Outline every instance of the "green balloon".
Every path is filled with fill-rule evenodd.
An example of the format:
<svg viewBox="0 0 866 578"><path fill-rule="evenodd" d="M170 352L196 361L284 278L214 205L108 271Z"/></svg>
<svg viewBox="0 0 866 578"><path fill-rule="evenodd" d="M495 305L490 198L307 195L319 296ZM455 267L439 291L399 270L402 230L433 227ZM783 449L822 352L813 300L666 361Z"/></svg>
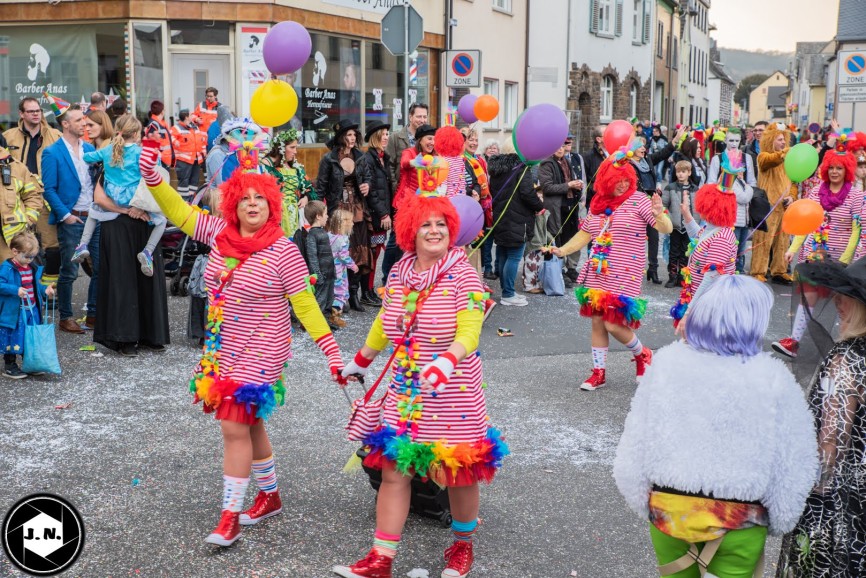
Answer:
<svg viewBox="0 0 866 578"><path fill-rule="evenodd" d="M529 165L529 163L521 152L518 146L516 138L517 132L517 128L522 118L526 111L525 109L518 117L513 125L511 137L513 147L520 160L524 164Z"/></svg>
<svg viewBox="0 0 866 578"><path fill-rule="evenodd" d="M784 161L784 167L787 175L794 183L799 183L811 177L814 173L818 166L819 160L819 156L817 150L811 145L807 143L802 143L796 145L789 150Z"/></svg>

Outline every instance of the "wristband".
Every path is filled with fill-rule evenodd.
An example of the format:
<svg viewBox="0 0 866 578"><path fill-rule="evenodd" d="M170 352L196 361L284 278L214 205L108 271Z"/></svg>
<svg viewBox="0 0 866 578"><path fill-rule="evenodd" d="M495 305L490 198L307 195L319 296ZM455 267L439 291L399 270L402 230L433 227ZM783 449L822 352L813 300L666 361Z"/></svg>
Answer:
<svg viewBox="0 0 866 578"><path fill-rule="evenodd" d="M368 359L362 355L361 351L358 351L355 356L353 362L361 368L366 369L372 363L373 359Z"/></svg>

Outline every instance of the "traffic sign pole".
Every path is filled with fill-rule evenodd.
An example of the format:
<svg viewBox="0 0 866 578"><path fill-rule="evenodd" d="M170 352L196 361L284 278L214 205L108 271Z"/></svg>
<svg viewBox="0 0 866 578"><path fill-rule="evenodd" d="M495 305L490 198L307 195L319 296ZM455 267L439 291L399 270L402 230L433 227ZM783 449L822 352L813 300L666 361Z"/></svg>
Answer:
<svg viewBox="0 0 866 578"><path fill-rule="evenodd" d="M404 81L403 100L405 113L404 114L404 120L405 126L408 126L409 118L409 53L410 42L409 35L409 0L406 0L403 7L404 15L404 68Z"/></svg>

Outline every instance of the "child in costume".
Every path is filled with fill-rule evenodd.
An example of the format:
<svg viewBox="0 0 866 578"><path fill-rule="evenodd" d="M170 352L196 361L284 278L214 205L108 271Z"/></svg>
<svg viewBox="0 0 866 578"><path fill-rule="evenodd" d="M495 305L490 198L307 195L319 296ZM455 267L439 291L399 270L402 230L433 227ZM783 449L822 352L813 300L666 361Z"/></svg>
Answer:
<svg viewBox="0 0 866 578"><path fill-rule="evenodd" d="M476 271L471 267L462 248L453 246L459 231L459 217L453 203L435 193L431 196L414 195L403 201L394 221L397 241L406 253L390 271L381 309L372 326L365 343L343 372L347 378L366 374L373 359L390 345L397 348L388 363L392 376L385 396L381 424L363 441L370 451L363 464L382 471L383 482L378 495L376 528L372 549L364 558L349 566L334 566L333 572L347 578L392 578L392 568L410 505L412 476L428 477L448 489L452 518L453 545L446 549L444 577L467 577L474 560L473 539L478 523L479 483L492 481L509 450L501 433L491 426L487 413L483 381L482 361L476 352L482 326L484 293ZM435 176L443 160L416 158L415 167L424 162L422 174L432 178L421 178L422 195L436 190L440 179Z"/></svg>
<svg viewBox="0 0 866 578"><path fill-rule="evenodd" d="M581 225L581 231L562 247L551 249L558 256L564 256L580 250L592 242L590 256L583 266L575 292L580 308L580 315L592 318L592 344L593 370L591 376L579 387L590 392L606 385L605 369L610 335L625 345L633 353L637 379L641 379L652 360L652 351L641 343L635 333L646 310L646 300L640 297L647 254L646 225L653 227L661 233L669 234L672 230L672 224L665 212L660 195L634 194L637 189L636 174L629 161L632 151L623 148L604 161L598 171L595 183L595 194L592 199L588 216Z"/></svg>
<svg viewBox="0 0 866 578"><path fill-rule="evenodd" d="M329 217L328 228L328 234L335 266L334 294L330 322L340 328L346 325L340 316L347 304L349 295L347 268L358 273L358 268L349 254L349 235L352 231L353 223L352 214L342 209L338 209Z"/></svg>
<svg viewBox="0 0 866 578"><path fill-rule="evenodd" d="M13 257L0 264L0 348L3 352L5 365L3 376L14 379L21 379L28 376L17 366L17 355L24 355L24 344L25 326L41 324L41 306L45 299L54 297L55 291L53 284L46 286L42 283L43 266L33 266L33 260L38 256L39 244L35 236L31 233L23 231L16 234L8 244Z"/></svg>
<svg viewBox="0 0 866 578"><path fill-rule="evenodd" d="M664 287L671 288L679 285L682 279L680 271L687 265L687 252L690 240L686 228L683 211L681 209L684 201L691 207L691 194L697 191L698 187L690 182L692 166L690 162L682 160L675 163L676 181L669 184L662 193L662 202L672 221L673 230L669 236L670 244L668 263L669 280Z"/></svg>
<svg viewBox="0 0 866 578"><path fill-rule="evenodd" d="M792 263L797 253L799 263L827 258L847 264L851 262L861 235L861 217L864 201L864 192L853 185L856 174L856 162L854 156L845 150L842 143L833 151L826 151L820 169L821 182L808 193L808 198L819 203L824 211L824 219L818 229L808 235L794 237L785 255L786 262ZM772 343L773 350L789 358L796 358L799 343L807 327L807 316L804 305L800 302L795 313L791 336Z"/></svg>
<svg viewBox="0 0 866 578"><path fill-rule="evenodd" d="M104 189L109 198L120 207L128 207L136 193L141 177L138 167L141 150L140 144L142 128L141 122L131 115L123 115L116 120L116 134L109 145L96 151L85 153L83 158L86 163L103 163L104 171ZM76 247L71 260L80 263L90 255L88 245L98 222L115 219L120 213L104 209L93 203L89 210L80 242ZM159 213L149 213L153 227L146 245L137 256L142 273L147 276L153 276L153 253L165 230L167 222L165 216Z"/></svg>
<svg viewBox="0 0 866 578"><path fill-rule="evenodd" d="M659 575L679 578L705 576L731 577L762 576L761 560L767 533L779 534L792 530L802 512L817 471L817 445L813 421L797 381L784 364L761 351L772 308L773 296L768 287L747 276L723 275L712 282L684 319L685 339L660 349L634 396L614 460L613 473L617 487L631 510L649 522L649 532L659 565Z"/></svg>
<svg viewBox="0 0 866 578"><path fill-rule="evenodd" d="M694 219L688 205L688 199L684 199L682 207L683 218L690 241L687 253L688 265L682 270L683 286L678 303L673 306L670 312L676 327L687 311L689 304L697 298L705 278L717 275L732 274L736 273L736 260L738 245L733 229L737 214L737 200L733 189L736 179L746 169L739 150L722 152L721 167L722 176L719 182L705 185L697 191L695 201L695 208L705 222L701 228Z"/></svg>
<svg viewBox="0 0 866 578"><path fill-rule="evenodd" d="M328 221L327 206L321 201L311 201L304 207L304 215L310 226L305 237L305 253L310 272L315 278L315 291L316 299L324 316L330 316L334 299L335 276L335 262L328 233L324 228Z"/></svg>

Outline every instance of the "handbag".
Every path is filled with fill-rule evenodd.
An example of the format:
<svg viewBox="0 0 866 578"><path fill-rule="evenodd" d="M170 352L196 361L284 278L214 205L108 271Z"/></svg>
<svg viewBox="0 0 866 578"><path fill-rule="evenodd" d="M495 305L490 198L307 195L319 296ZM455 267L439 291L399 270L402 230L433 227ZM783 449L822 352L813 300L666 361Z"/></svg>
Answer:
<svg viewBox="0 0 866 578"><path fill-rule="evenodd" d="M546 296L563 296L565 293L565 286L562 271L562 260L561 258L551 254L549 259L545 258L540 274L542 287Z"/></svg>
<svg viewBox="0 0 866 578"><path fill-rule="evenodd" d="M757 187L752 187L753 192L753 196L748 208L748 227L766 232L768 229L766 221L767 217L772 212L773 207L769 201L765 190Z"/></svg>
<svg viewBox="0 0 866 578"><path fill-rule="evenodd" d="M55 304L52 308L50 318L46 303L43 307L43 314L42 318L43 324L25 325L24 344L24 349L22 369L25 373L41 373L62 374L57 353L55 332L56 310L56 299ZM28 295L26 307L31 311L35 308Z"/></svg>

